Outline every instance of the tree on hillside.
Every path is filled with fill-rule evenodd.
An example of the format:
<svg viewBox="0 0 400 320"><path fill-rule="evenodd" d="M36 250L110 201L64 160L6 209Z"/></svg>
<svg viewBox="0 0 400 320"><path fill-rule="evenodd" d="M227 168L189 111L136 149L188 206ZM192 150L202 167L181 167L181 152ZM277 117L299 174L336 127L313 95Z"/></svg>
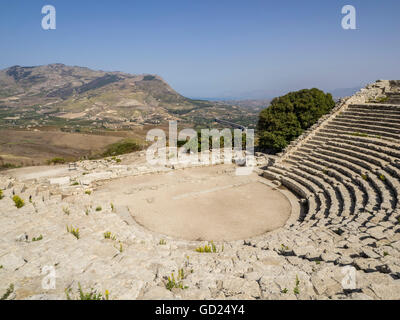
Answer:
<svg viewBox="0 0 400 320"><path fill-rule="evenodd" d="M302 132L310 127L317 122L320 117L330 112L335 104L331 94L326 94L318 89L314 88L312 89L306 89L295 92L290 92L284 96L273 99L270 105L267 109L262 110L259 117L258 126L259 146L263 148L272 150L278 152L285 148L290 142L298 137Z"/></svg>

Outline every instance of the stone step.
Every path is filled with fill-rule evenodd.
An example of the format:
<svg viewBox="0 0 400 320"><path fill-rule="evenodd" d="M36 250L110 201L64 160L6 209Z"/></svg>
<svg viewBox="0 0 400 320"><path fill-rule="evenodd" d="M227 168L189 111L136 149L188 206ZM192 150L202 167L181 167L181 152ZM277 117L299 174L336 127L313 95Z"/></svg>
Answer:
<svg viewBox="0 0 400 320"><path fill-rule="evenodd" d="M396 129L400 129L400 123L397 123L392 120L394 119L387 119L385 122L385 119L367 118L360 118L351 116L341 115L334 118L334 120L336 120L341 123L347 123L351 125L354 124L359 124L373 126L378 126L383 127L387 126L390 128Z"/></svg>
<svg viewBox="0 0 400 320"><path fill-rule="evenodd" d="M364 112L374 111L380 113L380 112L384 113L399 114L400 116L400 106L398 105L383 104L377 103L367 103L365 104L353 104L348 106L348 109L353 110L361 110Z"/></svg>
<svg viewBox="0 0 400 320"><path fill-rule="evenodd" d="M317 211L317 207L320 205L316 201L313 193L303 185L292 179L276 172L276 168L271 171L269 167L267 170L264 170L263 175L265 178L273 180L279 180L284 186L290 190L295 194L301 199L307 199L307 209L305 213L301 218L303 221L306 217L315 215Z"/></svg>
<svg viewBox="0 0 400 320"><path fill-rule="evenodd" d="M360 159L353 156L348 155L348 150L345 155L342 150L335 147L325 146L317 150L318 153L324 153L328 155L342 160L342 164L350 168L361 176L366 175L368 181L373 187L376 191L379 199L380 205L383 209L388 209L392 208L394 200L391 191L379 177L376 173L375 169L368 163Z"/></svg>
<svg viewBox="0 0 400 320"><path fill-rule="evenodd" d="M400 148L400 143L396 143L393 141L384 140L372 137L367 137L353 136L348 134L344 134L334 133L329 130L321 129L318 133L318 137L321 141L321 139L326 139L323 141L328 141L331 139L337 139L349 141L358 142L378 147L384 147L380 151L384 152L394 157L400 158L400 151L397 150Z"/></svg>
<svg viewBox="0 0 400 320"><path fill-rule="evenodd" d="M392 127L384 126L386 125L381 126L378 124L363 124L356 121L352 122L345 122L334 119L329 122L329 125L335 125L339 126L348 127L354 131L352 132L357 132L358 128L362 129L366 129L371 131L390 133L397 135L400 139L400 129L397 129ZM380 133L376 133L377 136Z"/></svg>
<svg viewBox="0 0 400 320"><path fill-rule="evenodd" d="M343 115L350 116L357 118L376 119L394 120L395 121L400 119L400 115L393 114L379 113L375 113L371 112L365 113L356 109L350 109L352 110L347 110L340 113L339 114L339 115Z"/></svg>
<svg viewBox="0 0 400 320"><path fill-rule="evenodd" d="M385 204L392 203L392 207L396 207L397 203L397 199L399 195L400 190L393 186L397 185L397 179L391 176L392 170L388 173L385 169L388 164L387 162L376 157L371 156L366 154L363 150L359 150L359 152L350 149L340 144L336 144L335 142L331 141L325 146L333 146L333 150L337 152L345 154L353 158L359 159L363 161L363 167L367 167L369 163L371 163L380 166L383 170L372 172L372 177L377 176L379 180L373 179L380 185L380 189L384 185L391 196L392 197L386 196L392 199L387 200ZM387 194L387 193L382 190L382 194Z"/></svg>
<svg viewBox="0 0 400 320"><path fill-rule="evenodd" d="M298 165L298 168L302 170L315 177L317 177L322 180L327 184L334 189L336 194L335 197L337 200L339 210L338 215L349 215L354 213L354 197L344 185L336 179L331 177L324 173L324 169L320 166L313 164L308 160L304 160L301 164ZM330 211L335 211L335 208L330 208Z"/></svg>
<svg viewBox="0 0 400 320"><path fill-rule="evenodd" d="M332 142L339 143L355 151L359 152L363 152L376 158L380 158L390 163L396 163L400 158L400 152L397 152L391 148L385 147L380 145L376 145L375 143L366 142L362 142L358 140L354 140L348 136L348 139L341 137L330 137L328 138L324 136L318 135L320 136L313 137L313 139L319 142L319 145L328 143Z"/></svg>
<svg viewBox="0 0 400 320"><path fill-rule="evenodd" d="M341 199L338 199L337 195L335 191L332 186L323 179L322 179L316 175L310 175L305 169L304 171L300 165L300 167L291 169L292 172L302 177L303 178L308 180L319 186L321 190L325 193L325 196L329 202L326 204L327 208L325 214L326 217L333 215L340 215L342 211L343 204Z"/></svg>
<svg viewBox="0 0 400 320"><path fill-rule="evenodd" d="M327 212L329 205L329 201L325 195L325 191L312 181L305 178L297 175L297 174L290 171L285 168L273 168L280 170L284 176L289 178L297 182L302 185L308 189L314 194L317 204L318 204L317 211L314 216L315 217L320 216L324 216Z"/></svg>
<svg viewBox="0 0 400 320"><path fill-rule="evenodd" d="M357 181L350 178L342 173L340 169L329 163L323 159L318 158L311 156L306 160L304 162L305 164L311 167L321 171L326 175L335 179L339 185L344 185L348 191L352 200L352 203L350 209L350 214L353 214L364 208L367 204L368 200L368 195L365 189L360 187Z"/></svg>
<svg viewBox="0 0 400 320"><path fill-rule="evenodd" d="M392 142L396 142L399 140L399 136L395 134L385 132L381 131L377 132L376 130L370 130L358 128L357 129L346 126L331 125L327 124L323 129L321 129L322 132L326 132L334 134L346 134L352 136L356 136L360 133L361 134L365 134L367 138L368 137L379 139L384 139Z"/></svg>
<svg viewBox="0 0 400 320"><path fill-rule="evenodd" d="M371 211L380 205L379 196L378 192L369 184L366 180L362 179L361 175L354 166L345 161L341 158L337 158L332 152L321 150L316 154L310 155L309 159L317 158L330 169L334 169L350 179L356 185L361 188L366 196L363 202L363 205L366 210Z"/></svg>

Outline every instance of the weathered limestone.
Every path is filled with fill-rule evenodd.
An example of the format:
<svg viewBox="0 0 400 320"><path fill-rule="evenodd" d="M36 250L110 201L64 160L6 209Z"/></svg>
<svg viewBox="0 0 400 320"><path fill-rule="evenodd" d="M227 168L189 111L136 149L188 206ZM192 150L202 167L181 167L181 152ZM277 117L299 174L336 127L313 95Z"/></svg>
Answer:
<svg viewBox="0 0 400 320"><path fill-rule="evenodd" d="M258 165L267 166L266 170L258 169L269 185L281 190L286 188L296 195L302 212L299 221L292 221L278 230L245 240L216 243L217 253L198 253L194 249L208 243L178 240L152 232L137 224L132 211L110 199L95 202L93 195L100 184L118 177L149 175L185 169L147 165L143 152L121 156L122 164L110 159L78 162L76 170L57 176L46 173L31 175L29 180L5 173L0 174L0 184L4 197L0 202L0 296L12 282L16 288L10 299L66 299L65 289L70 288L75 295L79 282L86 293L91 287L101 293L110 291L110 299L398 299L400 290L400 149L400 107L394 105L399 100L392 82L379 81L351 97L341 101L330 114L326 116L286 149L280 157L265 157L261 154L256 155ZM43 271L48 266L56 268L56 288L47 290L42 287ZM25 206L18 210L11 198L15 193L25 201ZM166 285L172 273L181 286L167 290ZM347 271L356 279L350 288L343 286ZM388 95L390 104L378 104L371 102ZM79 228L79 239L67 231L67 227ZM110 231L115 238L105 239L104 233ZM181 269L184 274L183 279L177 280ZM153 202L157 196L157 187L154 192Z"/></svg>

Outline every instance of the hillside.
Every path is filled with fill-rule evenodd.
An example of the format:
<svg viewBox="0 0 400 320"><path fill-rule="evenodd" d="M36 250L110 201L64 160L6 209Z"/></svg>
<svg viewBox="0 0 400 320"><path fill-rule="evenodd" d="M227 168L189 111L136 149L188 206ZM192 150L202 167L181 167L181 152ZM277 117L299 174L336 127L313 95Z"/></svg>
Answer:
<svg viewBox="0 0 400 320"><path fill-rule="evenodd" d="M186 124L197 126L212 125L214 117L222 117L228 120L238 121L245 125L255 122L256 114L242 108L228 105L217 105L211 102L200 100L194 100L184 97L171 88L162 78L156 75L137 75L118 72L95 71L84 67L73 67L60 64L52 64L43 66L31 67L14 66L0 71L0 128L34 128L50 126L70 128L74 131L81 131L86 128L120 129L142 126L146 124L155 125L171 120L177 120Z"/></svg>

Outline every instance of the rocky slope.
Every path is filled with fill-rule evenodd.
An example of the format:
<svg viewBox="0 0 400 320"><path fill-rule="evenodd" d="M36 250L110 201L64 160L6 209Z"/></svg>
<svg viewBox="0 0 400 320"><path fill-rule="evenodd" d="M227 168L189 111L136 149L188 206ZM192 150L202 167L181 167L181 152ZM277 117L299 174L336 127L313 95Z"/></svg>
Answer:
<svg viewBox="0 0 400 320"><path fill-rule="evenodd" d="M231 107L226 105L218 106L210 102L190 99L184 97L171 88L162 78L156 75L136 75L119 72L112 72L96 71L81 67L73 67L60 64L53 64L35 67L28 67L14 66L0 71L0 125L10 124L36 126L55 123L63 126L67 122L76 122L81 125L88 125L98 122L108 128L148 124L157 124L173 119L179 120L190 123L203 124L212 122L213 118L221 114L231 119L248 117L249 113L244 109Z"/></svg>

